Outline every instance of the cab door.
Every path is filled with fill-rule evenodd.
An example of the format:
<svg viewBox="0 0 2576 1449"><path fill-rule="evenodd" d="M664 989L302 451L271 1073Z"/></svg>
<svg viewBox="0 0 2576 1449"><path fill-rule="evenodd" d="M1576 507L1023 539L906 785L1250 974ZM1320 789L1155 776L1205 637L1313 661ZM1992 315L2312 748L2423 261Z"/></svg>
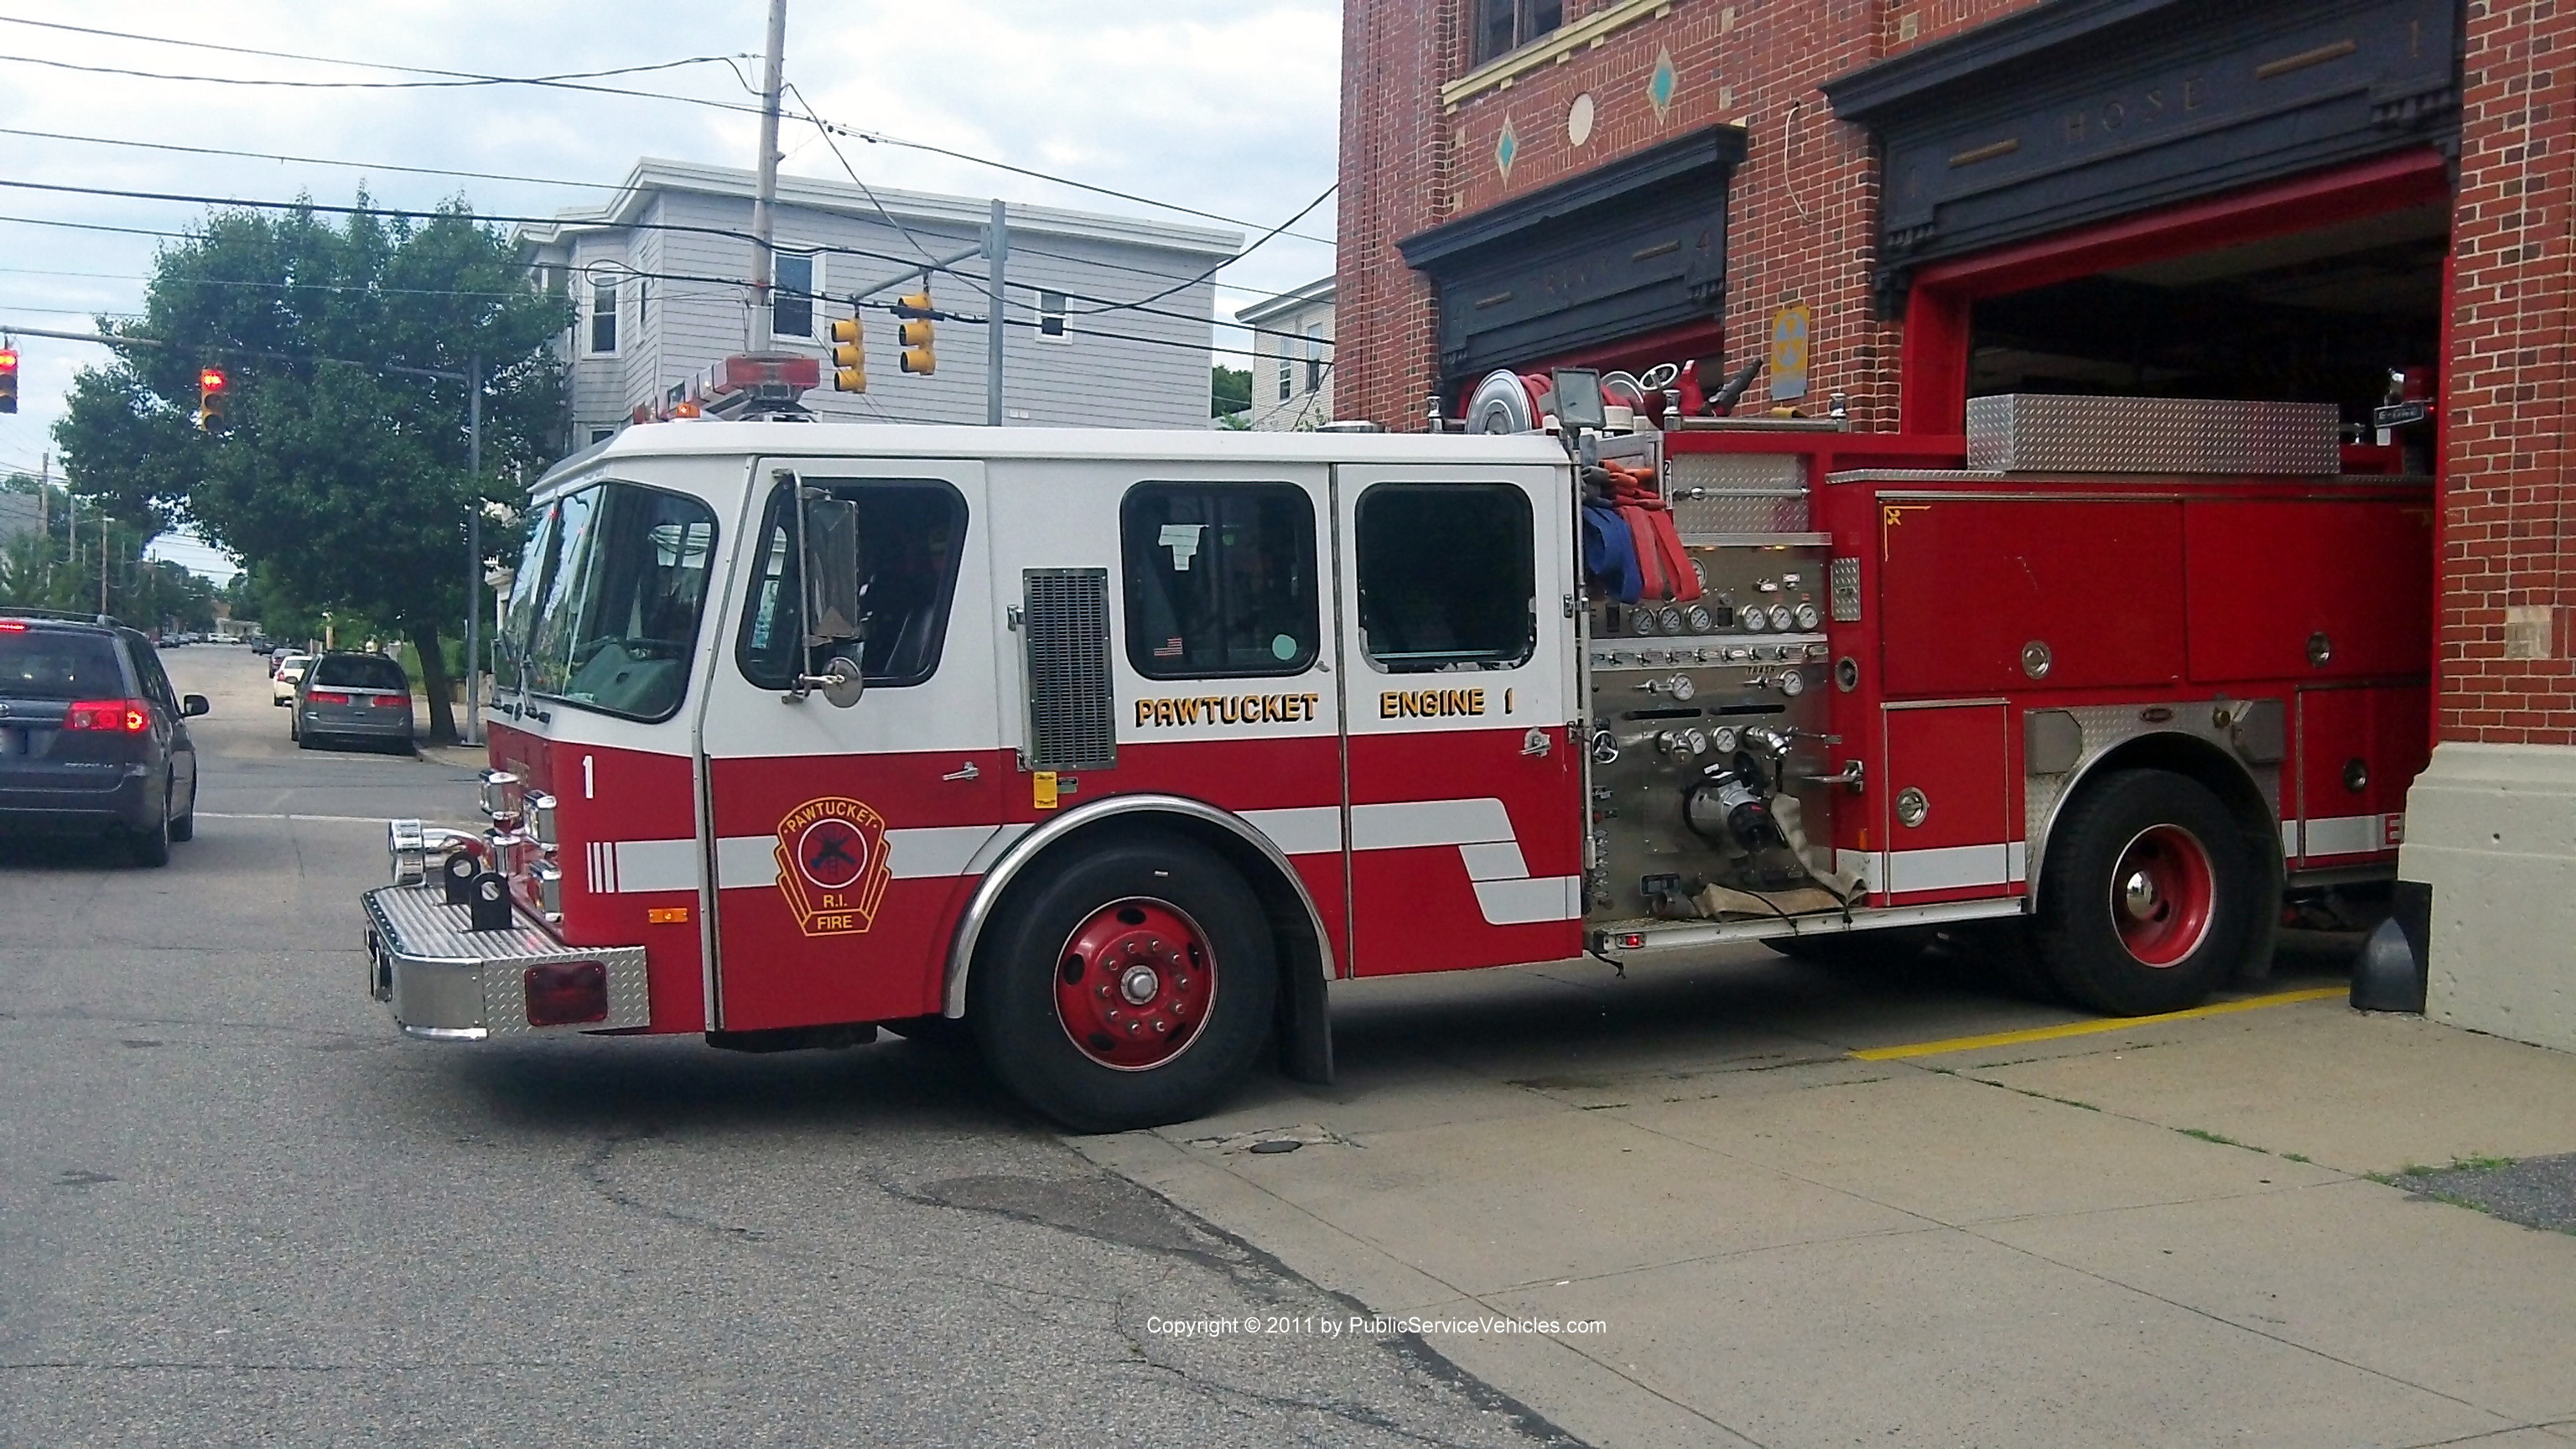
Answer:
<svg viewBox="0 0 2576 1449"><path fill-rule="evenodd" d="M755 471L699 726L701 838L712 842L707 904L717 950L709 1028L733 1031L891 1019L937 1012L945 931L999 826L1001 787L1012 771L999 726L984 467L978 460L767 459ZM800 490L856 505L863 640L808 648L798 524ZM856 703L840 707L804 684L835 654L858 655L866 687Z"/></svg>
<svg viewBox="0 0 2576 1449"><path fill-rule="evenodd" d="M1357 975L1378 975L1559 959L1580 953L1582 775L1568 731L1578 716L1572 645L1572 506L1563 471L1546 467L1342 465L1335 474L1339 607L1343 642L1353 955Z"/></svg>

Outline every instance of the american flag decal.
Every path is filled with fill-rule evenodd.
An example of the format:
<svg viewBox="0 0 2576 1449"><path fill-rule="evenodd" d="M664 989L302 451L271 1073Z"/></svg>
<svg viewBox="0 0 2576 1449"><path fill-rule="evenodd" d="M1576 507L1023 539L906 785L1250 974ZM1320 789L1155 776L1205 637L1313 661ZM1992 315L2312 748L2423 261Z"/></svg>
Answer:
<svg viewBox="0 0 2576 1449"><path fill-rule="evenodd" d="M1177 636L1169 639L1166 643L1152 651L1152 657L1161 658L1179 658L1184 652L1183 639Z"/></svg>

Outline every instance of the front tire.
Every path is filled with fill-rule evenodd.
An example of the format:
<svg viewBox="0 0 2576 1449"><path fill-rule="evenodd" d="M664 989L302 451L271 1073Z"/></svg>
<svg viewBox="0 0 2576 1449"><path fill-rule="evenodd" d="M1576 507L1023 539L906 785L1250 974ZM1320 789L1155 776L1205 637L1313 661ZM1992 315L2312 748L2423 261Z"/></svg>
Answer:
<svg viewBox="0 0 2576 1449"><path fill-rule="evenodd" d="M1203 850L1160 835L1131 838L1048 861L1046 877L1012 893L982 940L970 988L968 1017L991 1070L1025 1103L1078 1132L1109 1132L1162 1125L1200 1115L1242 1083L1268 1036L1277 986L1276 952L1260 902L1237 873Z"/></svg>
<svg viewBox="0 0 2576 1449"><path fill-rule="evenodd" d="M2247 832L2212 790L2186 777L2157 769L2116 773L2088 787L2053 828L2033 934L2051 982L2073 1003L2109 1015L2134 1016L2188 1009L2271 947L2267 924L2277 907L2277 873L2249 839Z"/></svg>

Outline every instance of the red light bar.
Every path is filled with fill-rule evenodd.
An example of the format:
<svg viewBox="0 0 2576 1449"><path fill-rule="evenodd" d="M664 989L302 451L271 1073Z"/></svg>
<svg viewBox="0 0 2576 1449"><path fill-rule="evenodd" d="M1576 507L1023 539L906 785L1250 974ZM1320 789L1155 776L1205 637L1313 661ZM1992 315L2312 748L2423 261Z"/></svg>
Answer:
<svg viewBox="0 0 2576 1449"><path fill-rule="evenodd" d="M21 633L26 632L29 626L25 622L16 620L0 620L0 632Z"/></svg>
<svg viewBox="0 0 2576 1449"><path fill-rule="evenodd" d="M804 390L820 386L820 359L812 356L739 354L726 357L712 369L712 391L726 393L760 387L780 387Z"/></svg>
<svg viewBox="0 0 2576 1449"><path fill-rule="evenodd" d="M63 727L67 730L112 732L137 734L147 732L151 726L148 702L138 699L107 699L101 700L75 701L68 706Z"/></svg>

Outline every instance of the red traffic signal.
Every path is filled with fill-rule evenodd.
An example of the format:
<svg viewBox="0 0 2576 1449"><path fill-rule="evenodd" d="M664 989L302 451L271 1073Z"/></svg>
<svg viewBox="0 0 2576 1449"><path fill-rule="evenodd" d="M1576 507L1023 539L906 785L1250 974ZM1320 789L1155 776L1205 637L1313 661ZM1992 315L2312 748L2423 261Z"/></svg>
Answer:
<svg viewBox="0 0 2576 1449"><path fill-rule="evenodd" d="M19 354L14 347L0 347L0 413L18 413L18 388Z"/></svg>
<svg viewBox="0 0 2576 1449"><path fill-rule="evenodd" d="M200 369L200 407L197 420L200 431L211 433L219 431L223 421L223 412L228 380L223 370L211 367L205 367Z"/></svg>

